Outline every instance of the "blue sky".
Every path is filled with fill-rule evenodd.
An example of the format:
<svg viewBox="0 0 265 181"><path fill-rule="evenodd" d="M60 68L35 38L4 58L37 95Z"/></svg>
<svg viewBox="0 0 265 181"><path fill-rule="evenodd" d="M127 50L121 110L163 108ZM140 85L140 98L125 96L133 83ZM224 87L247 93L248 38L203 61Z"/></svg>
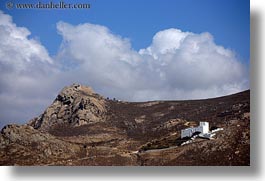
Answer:
<svg viewBox="0 0 265 181"><path fill-rule="evenodd" d="M249 89L249 80L250 12L248 0L99 0L75 1L65 0L66 3L91 3L91 9L50 10L36 9L6 9L5 3L10 1L0 0L0 126L11 122L24 123L28 120L41 114L54 99L62 88L73 83L78 83L91 86L98 93L104 96L129 101L170 100L202 99L227 95ZM21 0L13 0L14 3L30 3L39 1ZM44 3L49 1L39 0Z"/></svg>
<svg viewBox="0 0 265 181"><path fill-rule="evenodd" d="M64 2L91 3L91 9L77 10L20 10L16 9L8 10L6 9L2 0L0 9L9 14L13 17L13 21L19 26L27 27L31 32L33 37L38 38L41 42L48 50L51 55L56 54L62 39L57 33L56 24L59 21L64 21L75 25L87 22L103 25L107 27L116 34L130 39L134 49L138 50L148 46L151 42L152 38L156 32L169 28L178 28L184 31L189 31L197 33L206 32L210 32L214 37L216 43L233 50L237 52L240 59L248 63L250 55L249 51L250 33L249 27L250 23L249 12L249 0L80 0L76 1L68 0ZM37 2L35 1L25 0L20 2ZM48 1L43 0L41 2Z"/></svg>

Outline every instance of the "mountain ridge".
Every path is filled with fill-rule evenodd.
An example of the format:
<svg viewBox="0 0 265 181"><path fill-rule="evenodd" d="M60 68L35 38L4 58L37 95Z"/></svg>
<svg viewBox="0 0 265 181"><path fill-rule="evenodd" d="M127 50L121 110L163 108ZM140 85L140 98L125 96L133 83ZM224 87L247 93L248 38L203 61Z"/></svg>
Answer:
<svg viewBox="0 0 265 181"><path fill-rule="evenodd" d="M38 117L34 118L24 125L7 125L1 130L0 139L0 165L250 165L250 90L227 96L201 100L129 102L107 99L94 92L92 88L77 84L73 84L62 89L51 105ZM197 140L189 145L179 146L181 129L197 125L201 121L208 121L211 127L222 127L225 131L218 133L214 140Z"/></svg>

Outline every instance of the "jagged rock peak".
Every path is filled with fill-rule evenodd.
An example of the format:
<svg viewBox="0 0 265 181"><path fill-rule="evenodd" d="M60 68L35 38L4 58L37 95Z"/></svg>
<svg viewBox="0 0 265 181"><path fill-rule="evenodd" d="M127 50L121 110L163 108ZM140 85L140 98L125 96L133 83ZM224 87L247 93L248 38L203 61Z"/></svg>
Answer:
<svg viewBox="0 0 265 181"><path fill-rule="evenodd" d="M82 92L88 95L92 95L96 93L94 91L91 87L78 84L75 83L69 86L64 87L60 93L61 94L71 94L75 92Z"/></svg>
<svg viewBox="0 0 265 181"><path fill-rule="evenodd" d="M102 98L99 94L96 94L92 88L88 86L85 86L78 84L75 83L69 86L64 87L58 95L55 100L56 101L62 102L64 105L68 105L72 103L77 98L91 96L99 99L103 99Z"/></svg>
<svg viewBox="0 0 265 181"><path fill-rule="evenodd" d="M63 88L54 101L45 111L45 112L38 117L30 121L29 125L33 126L34 128L48 131L55 126L64 124L72 126L78 126L92 123L100 121L104 121L105 117L106 110L105 105L105 99L101 96L95 93L91 87L89 87L77 84L73 84L73 85Z"/></svg>

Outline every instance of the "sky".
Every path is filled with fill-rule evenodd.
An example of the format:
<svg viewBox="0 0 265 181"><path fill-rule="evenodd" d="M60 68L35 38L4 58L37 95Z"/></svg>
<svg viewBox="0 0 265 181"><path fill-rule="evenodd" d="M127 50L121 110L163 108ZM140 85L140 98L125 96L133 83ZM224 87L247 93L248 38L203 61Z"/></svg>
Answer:
<svg viewBox="0 0 265 181"><path fill-rule="evenodd" d="M250 12L248 0L128 0L117 0L63 1L69 3L87 3L91 5L90 9L71 9L65 10L45 9L6 9L6 1L0 0L0 127L6 124L15 123L24 123L28 120L42 113L52 102L62 88L73 83L79 83L91 86L95 91L107 97L114 97L122 100L133 101L201 99L226 95L249 89L250 43ZM14 3L34 3L39 1L14 1ZM44 3L50 1L40 0Z"/></svg>

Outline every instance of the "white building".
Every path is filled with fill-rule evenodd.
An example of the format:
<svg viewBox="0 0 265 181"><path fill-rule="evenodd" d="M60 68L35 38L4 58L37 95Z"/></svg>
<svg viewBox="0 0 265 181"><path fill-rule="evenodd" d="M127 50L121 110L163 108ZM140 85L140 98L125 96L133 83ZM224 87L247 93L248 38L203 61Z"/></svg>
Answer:
<svg viewBox="0 0 265 181"><path fill-rule="evenodd" d="M207 122L200 122L200 124L199 128L201 129L201 133L206 134L204 133L209 133L209 123Z"/></svg>
<svg viewBox="0 0 265 181"><path fill-rule="evenodd" d="M188 128L183 130L181 130L181 138L188 137L192 137L192 135L196 132L200 132L201 134L205 134L209 133L209 123L207 122L200 122L200 125L197 127Z"/></svg>

